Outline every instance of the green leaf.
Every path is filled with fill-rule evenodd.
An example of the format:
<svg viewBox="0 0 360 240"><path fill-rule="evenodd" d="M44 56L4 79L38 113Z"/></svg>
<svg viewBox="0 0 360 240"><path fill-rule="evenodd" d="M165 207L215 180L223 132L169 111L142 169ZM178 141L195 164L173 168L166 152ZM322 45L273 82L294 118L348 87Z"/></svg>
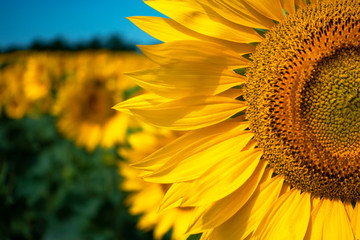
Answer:
<svg viewBox="0 0 360 240"><path fill-rule="evenodd" d="M189 240L200 240L202 233L197 234L191 235L186 239Z"/></svg>
<svg viewBox="0 0 360 240"><path fill-rule="evenodd" d="M237 69L234 69L233 71L238 74L241 75L245 76L246 70L245 68L241 68Z"/></svg>

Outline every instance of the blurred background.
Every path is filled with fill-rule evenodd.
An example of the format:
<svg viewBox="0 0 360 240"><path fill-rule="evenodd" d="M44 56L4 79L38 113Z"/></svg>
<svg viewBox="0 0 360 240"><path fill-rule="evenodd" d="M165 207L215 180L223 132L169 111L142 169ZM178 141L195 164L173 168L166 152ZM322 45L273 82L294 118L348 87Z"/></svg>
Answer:
<svg viewBox="0 0 360 240"><path fill-rule="evenodd" d="M133 210L129 213L131 201L127 200L132 191L121 191L125 176L120 174L119 163L129 161L122 152L131 151L131 144L128 139L131 134L143 131L143 127L127 116L110 108L116 104L140 93L141 89L125 78L123 73L137 70L152 66L151 62L142 57L135 45L140 44L160 43L142 31L125 18L131 16L162 16L139 0L111 0L107 1L79 0L50 1L40 0L29 1L11 0L1 0L0 5L0 191L0 239L36 239L59 240L94 239L98 240L113 239L153 239L152 221L148 221L141 227L147 231L140 231L136 226L142 211ZM161 235L165 239L170 239L170 232Z"/></svg>

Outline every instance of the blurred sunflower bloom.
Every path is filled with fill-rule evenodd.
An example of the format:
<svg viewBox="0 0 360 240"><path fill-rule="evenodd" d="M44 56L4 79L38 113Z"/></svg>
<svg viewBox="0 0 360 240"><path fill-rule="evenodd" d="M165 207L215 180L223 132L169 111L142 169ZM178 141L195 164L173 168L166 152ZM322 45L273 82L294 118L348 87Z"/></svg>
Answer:
<svg viewBox="0 0 360 240"><path fill-rule="evenodd" d="M3 105L7 116L13 118L21 118L27 114L49 113L53 99L52 93L53 85L53 79L57 77L53 73L57 68L58 59L61 57L57 54L53 54L45 52L41 53L29 52L25 51L7 54L4 54L0 60L1 67L0 72L0 105Z"/></svg>
<svg viewBox="0 0 360 240"><path fill-rule="evenodd" d="M162 204L174 207L195 207L187 234L201 233L203 239L360 239L360 174L360 124L359 120L360 114L360 0L241 0L237 1L223 0L153 0L145 3L169 17L134 17L130 20L146 32L164 42L163 44L141 47L142 51L160 66L130 74L137 84L151 92L128 100L115 106L118 110L127 112L148 123L165 129L187 131L183 136L137 163L136 167L149 173L143 176L146 181L170 185Z"/></svg>
<svg viewBox="0 0 360 240"><path fill-rule="evenodd" d="M119 168L120 174L123 178L121 189L130 193L125 202L130 208L129 210L131 214L136 215L142 214L138 223L138 228L144 231L148 231L154 228L154 239L161 239L172 228L172 239L179 240L187 238L186 231L194 208L180 207L165 209L165 206L162 206L161 203L170 185L166 184L161 184L146 182L138 176L148 174L127 165L134 164L164 145L176 138L178 134L167 130L161 130L141 123L142 131L134 133L129 136L129 140L130 148L120 148L120 155L125 158L127 162L119 162Z"/></svg>
<svg viewBox="0 0 360 240"><path fill-rule="evenodd" d="M124 77L124 72L131 71L145 67L149 67L153 64L141 55L134 53L123 53L119 54L104 52L85 52L68 58L65 68L67 76L64 84L59 87L58 97L54 106L54 112L58 117L58 121L57 125L59 129L64 135L73 140L80 146L84 146L88 151L92 151L98 145L107 148L111 147L117 143L124 143L126 133L130 120L127 115L115 111L111 108L116 102L121 101L127 98L127 94L135 90L135 85Z"/></svg>

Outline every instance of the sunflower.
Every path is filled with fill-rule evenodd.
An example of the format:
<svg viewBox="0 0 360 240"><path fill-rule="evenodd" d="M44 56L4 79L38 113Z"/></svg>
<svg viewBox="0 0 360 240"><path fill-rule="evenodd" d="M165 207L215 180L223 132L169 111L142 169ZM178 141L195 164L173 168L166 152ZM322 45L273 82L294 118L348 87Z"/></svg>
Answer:
<svg viewBox="0 0 360 240"><path fill-rule="evenodd" d="M143 177L146 181L171 185L163 200L163 206L196 207L188 230L189 234L201 233L203 239L360 239L360 176L359 135L360 99L360 0L241 0L237 1L223 0L154 0L145 3L169 17L132 17L132 22L151 35L165 43L140 48L150 58L160 66L130 74L140 86L152 92L126 101L115 106L153 125L168 129L190 131L134 165L149 173Z"/></svg>
<svg viewBox="0 0 360 240"><path fill-rule="evenodd" d="M119 163L119 170L123 178L121 189L130 193L125 201L126 205L130 206L129 210L131 214L136 215L142 214L138 223L138 228L144 231L148 231L154 228L154 239L161 239L172 227L172 239L178 240L187 238L186 231L194 208L180 207L172 208L158 212L162 208L161 203L169 185L146 182L137 176L147 174L147 173L129 166L128 164L133 164L143 159L143 158L177 137L178 134L171 131L158 129L141 123L141 131L131 134L128 139L131 147L127 148L122 147L119 154L126 159L128 163L122 162Z"/></svg>
<svg viewBox="0 0 360 240"><path fill-rule="evenodd" d="M129 94L133 91L135 86L131 81L127 81L122 72L131 71L145 67L149 67L153 64L141 55L134 53L111 54L107 52L84 52L79 54L68 57L65 69L67 78L63 86L60 87L54 108L54 112L58 117L58 121L57 125L60 131L66 136L73 140L80 146L84 146L88 151L92 151L97 145L107 148L111 147L116 143L123 143L129 123L128 115L114 111L111 107L117 102L126 99Z"/></svg>
<svg viewBox="0 0 360 240"><path fill-rule="evenodd" d="M1 66L0 73L0 102L4 107L7 116L13 118L21 118L26 114L35 114L48 112L52 103L52 99L51 90L53 81L50 69L49 69L53 62L56 62L56 57L48 53L39 53L23 51L9 54L2 55L0 62Z"/></svg>
<svg viewBox="0 0 360 240"><path fill-rule="evenodd" d="M30 105L31 105L29 100L23 97L24 91L23 92L22 78L24 70L23 66L20 64L13 64L15 65L8 66L2 71L0 73L0 98L1 104L4 108L5 113L8 117L17 119L22 117L29 112Z"/></svg>

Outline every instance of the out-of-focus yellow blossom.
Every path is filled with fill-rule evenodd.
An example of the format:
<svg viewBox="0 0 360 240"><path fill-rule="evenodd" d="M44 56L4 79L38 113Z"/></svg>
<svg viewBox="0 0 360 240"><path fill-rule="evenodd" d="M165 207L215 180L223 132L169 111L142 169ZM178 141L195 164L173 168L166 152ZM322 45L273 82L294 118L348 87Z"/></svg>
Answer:
<svg viewBox="0 0 360 240"><path fill-rule="evenodd" d="M105 51L98 51L96 52L84 52L71 56L65 64L66 74L66 80L59 90L57 99L54 108L54 112L58 117L58 128L64 135L74 140L78 145L86 147L87 150L91 151L98 145L108 148L112 146L116 143L123 143L130 120L128 116L111 109L114 104L125 99L136 88L134 83L126 78L123 73L152 66L154 64L141 55L134 53L112 53Z"/></svg>
<svg viewBox="0 0 360 240"><path fill-rule="evenodd" d="M0 79L1 85L0 92L1 96L0 98L1 102L4 107L5 112L8 117L15 118L20 118L24 116L28 110L30 106L30 102L24 97L22 78L24 71L24 67L20 64L14 64L9 66L3 71L0 72Z"/></svg>
<svg viewBox="0 0 360 240"><path fill-rule="evenodd" d="M1 55L0 62L0 105L4 107L6 115L12 118L22 118L25 114L40 113L50 112L49 111L53 102L53 95L52 93L56 86L56 83L64 72L61 68L61 62L66 57L66 53L36 52L30 52L24 51Z"/></svg>
<svg viewBox="0 0 360 240"><path fill-rule="evenodd" d="M123 177L121 189L130 193L126 200L126 204L130 207L130 213L134 215L142 214L138 223L138 228L147 231L154 229L154 239L161 239L172 227L172 239L178 240L187 238L186 231L188 227L193 210L193 208L186 208L177 207L173 208L165 204L160 205L170 185L166 184L148 183L138 176L141 175L147 175L146 171L143 172L130 166L126 163L120 161L119 166L120 173ZM144 124L141 127L143 130L130 135L129 139L130 148L120 148L120 155L126 159L130 164L138 162L151 153L175 139L179 135L171 131L158 129Z"/></svg>

